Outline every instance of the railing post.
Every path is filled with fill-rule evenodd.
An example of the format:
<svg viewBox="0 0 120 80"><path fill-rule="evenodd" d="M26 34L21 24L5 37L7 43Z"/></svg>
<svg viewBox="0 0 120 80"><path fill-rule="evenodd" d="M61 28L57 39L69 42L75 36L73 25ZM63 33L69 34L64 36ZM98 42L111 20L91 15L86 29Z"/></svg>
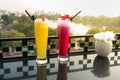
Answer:
<svg viewBox="0 0 120 80"><path fill-rule="evenodd" d="M49 62L49 58L48 57L50 54L50 38L48 38L48 43L47 47L48 45L47 50L47 54L48 64Z"/></svg>
<svg viewBox="0 0 120 80"><path fill-rule="evenodd" d="M25 48L23 47L27 48L28 46L27 45L27 41L29 40L22 40L22 48ZM22 51L22 55L24 58L28 57L28 51Z"/></svg>
<svg viewBox="0 0 120 80"><path fill-rule="evenodd" d="M89 42L89 36L85 36L85 42L83 43L87 43ZM86 44L85 44L84 48L84 52L87 52L88 50L88 44L86 47Z"/></svg>
<svg viewBox="0 0 120 80"><path fill-rule="evenodd" d="M3 57L2 50L0 50L0 59L4 58ZM2 48L1 44L1 40L0 43L0 48Z"/></svg>
<svg viewBox="0 0 120 80"><path fill-rule="evenodd" d="M3 57L2 53L1 52L0 55L0 61Z"/></svg>

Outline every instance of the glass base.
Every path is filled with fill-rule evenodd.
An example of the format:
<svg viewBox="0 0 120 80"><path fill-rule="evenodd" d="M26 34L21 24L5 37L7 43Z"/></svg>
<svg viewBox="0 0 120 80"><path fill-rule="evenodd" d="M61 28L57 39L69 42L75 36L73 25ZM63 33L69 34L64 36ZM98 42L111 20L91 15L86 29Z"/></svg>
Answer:
<svg viewBox="0 0 120 80"><path fill-rule="evenodd" d="M64 62L68 61L68 57L62 57L58 56L58 60Z"/></svg>
<svg viewBox="0 0 120 80"><path fill-rule="evenodd" d="M41 59L43 60L37 59L36 58L36 62L39 64L46 64L47 63L47 59Z"/></svg>

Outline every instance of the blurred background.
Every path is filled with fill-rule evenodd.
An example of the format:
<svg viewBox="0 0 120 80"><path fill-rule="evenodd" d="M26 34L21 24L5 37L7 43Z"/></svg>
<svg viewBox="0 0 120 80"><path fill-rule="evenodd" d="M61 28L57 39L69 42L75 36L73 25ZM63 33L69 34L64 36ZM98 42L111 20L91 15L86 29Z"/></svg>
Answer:
<svg viewBox="0 0 120 80"><path fill-rule="evenodd" d="M34 37L34 23L28 16L25 12L26 9L31 15L35 15L37 17L41 17L42 13L42 10L44 10L45 16L48 20L49 28L49 36L57 36L57 22L60 16L65 14L69 14L71 17L75 15L77 12L81 10L82 12L76 17L73 20L70 24L71 26L71 35L77 35L94 34L103 31L112 31L115 33L119 33L120 31L120 8L119 10L120 4L119 6L120 1L118 0L77 0L41 0L37 1L31 0L0 0L0 38L22 37Z"/></svg>

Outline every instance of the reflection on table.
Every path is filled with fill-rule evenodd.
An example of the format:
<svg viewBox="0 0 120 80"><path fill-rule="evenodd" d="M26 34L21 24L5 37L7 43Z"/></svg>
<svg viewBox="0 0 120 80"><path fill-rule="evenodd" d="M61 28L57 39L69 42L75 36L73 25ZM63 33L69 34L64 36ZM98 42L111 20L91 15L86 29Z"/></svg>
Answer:
<svg viewBox="0 0 120 80"><path fill-rule="evenodd" d="M46 65L41 65L37 64L37 78L36 76L37 79L35 80L47 80Z"/></svg>
<svg viewBox="0 0 120 80"><path fill-rule="evenodd" d="M97 77L106 77L110 76L110 63L108 57L104 57L96 56L93 63L93 70L91 72Z"/></svg>
<svg viewBox="0 0 120 80"><path fill-rule="evenodd" d="M59 65L58 68L57 80L67 80L67 62L62 63L60 62L57 64Z"/></svg>
<svg viewBox="0 0 120 80"><path fill-rule="evenodd" d="M69 55L69 61L66 63L60 63L57 59L59 58L53 56L52 58L48 58L48 63L45 65L37 65L36 60L36 58L30 58L20 59L2 60L0 62L0 80L75 80L73 79L80 80L101 80L99 79L106 80L120 80L119 71L120 73L120 51L112 51L108 57L99 57L95 52L91 52L85 53L84 52L79 55L80 54L74 55Z"/></svg>

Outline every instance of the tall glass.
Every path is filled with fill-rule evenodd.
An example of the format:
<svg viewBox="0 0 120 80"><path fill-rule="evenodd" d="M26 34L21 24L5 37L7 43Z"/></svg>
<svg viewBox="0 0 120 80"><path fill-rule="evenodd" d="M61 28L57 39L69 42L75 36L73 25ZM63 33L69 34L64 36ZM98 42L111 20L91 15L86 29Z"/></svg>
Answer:
<svg viewBox="0 0 120 80"><path fill-rule="evenodd" d="M69 20L67 19L68 20L64 20L60 19L62 20L58 21L58 46L59 50L58 59L61 61L68 61L68 53L69 41L70 31Z"/></svg>
<svg viewBox="0 0 120 80"><path fill-rule="evenodd" d="M47 47L48 33L48 25L46 21L45 17L40 18L42 19L36 19L34 25L35 38L36 44L37 53L37 57L36 61L40 64L44 64L47 63L47 59L46 55Z"/></svg>

